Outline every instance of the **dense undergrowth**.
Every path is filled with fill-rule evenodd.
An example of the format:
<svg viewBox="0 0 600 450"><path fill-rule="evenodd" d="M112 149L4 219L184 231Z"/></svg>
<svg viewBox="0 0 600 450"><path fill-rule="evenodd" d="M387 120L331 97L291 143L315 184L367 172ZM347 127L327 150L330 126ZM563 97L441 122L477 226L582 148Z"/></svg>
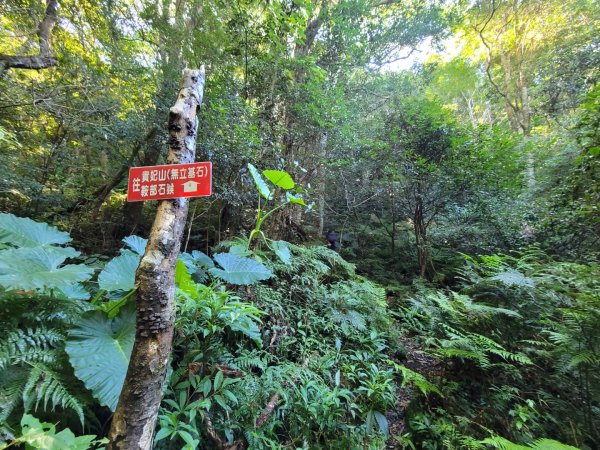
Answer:
<svg viewBox="0 0 600 450"><path fill-rule="evenodd" d="M391 448L435 449L536 448L571 448L548 439L555 439L580 449L597 449L599 423L600 281L598 265L558 262L533 246L517 254L474 257L456 255L464 260L452 290L417 280L386 299L385 290L356 274L354 266L323 246L307 247L265 240L252 248L242 238L215 249L214 260L199 251L181 255L177 273L177 317L175 347L156 434L156 448L272 449L277 448L371 449ZM5 333L0 341L0 414L4 439L42 449L51 441L60 448L89 448L94 436L103 436L120 390L133 337L133 272L146 241L136 237L125 239L128 247L92 277L94 267L66 244L68 236L44 225L3 215L2 292L0 322ZM92 436L81 439L59 433L37 419ZM19 274L19 257L30 266L39 264L26 280ZM413 363L418 354L434 362L427 367ZM242 272L228 263L256 264ZM66 257L81 260L81 264L64 264ZM239 276L263 278L258 285Z"/></svg>

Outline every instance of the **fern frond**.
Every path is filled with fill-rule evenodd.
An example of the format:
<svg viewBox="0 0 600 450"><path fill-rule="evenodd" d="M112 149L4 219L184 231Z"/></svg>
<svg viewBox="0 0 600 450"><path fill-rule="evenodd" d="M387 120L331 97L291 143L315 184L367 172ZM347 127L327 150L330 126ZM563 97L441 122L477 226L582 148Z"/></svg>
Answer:
<svg viewBox="0 0 600 450"><path fill-rule="evenodd" d="M499 436L492 436L481 441L481 443L493 446L495 448L501 450L575 450L579 450L575 447L564 444L557 441L543 438L535 441L526 446L514 443L506 439Z"/></svg>
<svg viewBox="0 0 600 450"><path fill-rule="evenodd" d="M443 395L436 385L430 382L422 375L416 372L409 369L403 365L395 363L394 361L388 360L388 362L397 370L401 373L402 377L402 382L401 386L404 387L408 384L412 384L416 387L425 395L426 395L432 392L437 394L443 398Z"/></svg>
<svg viewBox="0 0 600 450"><path fill-rule="evenodd" d="M23 388L27 381L30 370L24 367L11 367L0 372L0 423L4 423L8 418L18 403L23 391Z"/></svg>
<svg viewBox="0 0 600 450"><path fill-rule="evenodd" d="M41 403L43 403L43 409L46 411L49 403L52 407L53 412L57 406L66 409L71 409L76 413L82 425L84 421L83 404L75 395L71 393L67 384L61 375L48 366L41 364L33 364L27 381L24 387L22 396L27 412L34 403L36 410Z"/></svg>

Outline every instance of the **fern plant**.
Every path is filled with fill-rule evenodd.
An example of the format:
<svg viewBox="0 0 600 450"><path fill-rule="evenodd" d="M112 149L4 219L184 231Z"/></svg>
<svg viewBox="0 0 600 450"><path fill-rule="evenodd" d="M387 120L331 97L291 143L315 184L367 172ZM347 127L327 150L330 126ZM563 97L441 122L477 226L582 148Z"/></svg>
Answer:
<svg viewBox="0 0 600 450"><path fill-rule="evenodd" d="M89 395L81 383L74 375L64 349L67 330L80 314L88 308L86 303L75 300L52 299L45 297L15 297L6 295L0 299L0 326L5 332L0 341L0 423L4 424L2 432L10 436L14 427L23 413L37 411L54 411L58 409L70 411L83 425L86 406L93 403Z"/></svg>
<svg viewBox="0 0 600 450"><path fill-rule="evenodd" d="M500 450L574 450L578 450L577 448L569 445L566 445L557 441L548 439L538 439L526 445L516 444L504 438L498 436L494 436L485 439L480 442L484 444Z"/></svg>

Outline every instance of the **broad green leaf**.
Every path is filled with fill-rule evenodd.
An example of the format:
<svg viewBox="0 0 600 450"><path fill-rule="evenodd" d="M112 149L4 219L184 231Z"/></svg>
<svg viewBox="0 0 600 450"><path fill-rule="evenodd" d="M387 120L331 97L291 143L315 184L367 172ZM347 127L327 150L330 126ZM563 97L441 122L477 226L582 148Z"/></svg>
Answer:
<svg viewBox="0 0 600 450"><path fill-rule="evenodd" d="M596 146L588 149L588 151L590 155L595 157L600 156L600 147Z"/></svg>
<svg viewBox="0 0 600 450"><path fill-rule="evenodd" d="M286 192L286 200L291 203L298 204L304 206L306 206L303 199L301 195L295 195L288 192Z"/></svg>
<svg viewBox="0 0 600 450"><path fill-rule="evenodd" d="M171 434L171 430L167 428L161 428L156 434L154 440L156 442L161 441L159 440L163 439Z"/></svg>
<svg viewBox="0 0 600 450"><path fill-rule="evenodd" d="M195 250L190 253L183 252L179 255L179 259L183 261L183 262L189 270L195 270L195 268L200 267L208 269L214 267L214 263L210 257L204 253L197 250Z"/></svg>
<svg viewBox="0 0 600 450"><path fill-rule="evenodd" d="M196 448L199 441L195 441L189 432L182 430L178 430L178 433L181 438L192 448Z"/></svg>
<svg viewBox="0 0 600 450"><path fill-rule="evenodd" d="M261 196L268 200L272 200L272 193L259 172L258 171L255 166L248 162L248 168L253 178L256 185Z"/></svg>
<svg viewBox="0 0 600 450"><path fill-rule="evenodd" d="M67 428L57 433L55 425L48 423L43 423L34 417L28 414L24 414L21 420L22 435L17 441L26 443L28 449L51 450L87 450L92 446L92 442L97 438L93 435L75 436L73 432Z"/></svg>
<svg viewBox="0 0 600 450"><path fill-rule="evenodd" d="M282 240L277 241L273 241L271 244L273 250L279 258L284 264L290 264L292 256L288 246L286 242Z"/></svg>
<svg viewBox="0 0 600 450"><path fill-rule="evenodd" d="M147 243L147 239L144 239L136 235L130 235L132 236L124 237L122 241L134 252L141 256L144 254Z"/></svg>
<svg viewBox="0 0 600 450"><path fill-rule="evenodd" d="M216 373L214 381L214 391L218 391L221 386L224 377L222 372L220 370Z"/></svg>
<svg viewBox="0 0 600 450"><path fill-rule="evenodd" d="M69 286L61 288L60 291L65 297L71 299L86 300L90 298L90 294L82 285L78 284L73 284Z"/></svg>
<svg viewBox="0 0 600 450"><path fill-rule="evenodd" d="M269 279L273 274L267 267L251 258L242 257L228 253L215 254L214 259L224 269L213 268L208 271L213 275L220 278L231 284L244 285L249 285L261 280Z"/></svg>
<svg viewBox="0 0 600 450"><path fill-rule="evenodd" d="M32 248L25 247L21 248L5 250L0 252L0 285L9 290L31 290L48 291L53 289L68 290L75 284L90 279L94 270L84 265L67 265L59 267L69 255L79 254L76 252L71 252L67 249L52 247L40 247Z"/></svg>
<svg viewBox="0 0 600 450"><path fill-rule="evenodd" d="M178 260L176 264L175 282L178 288L185 293L192 296L195 296L197 292L195 283L192 280L190 275L187 270L186 266L182 260Z"/></svg>
<svg viewBox="0 0 600 450"><path fill-rule="evenodd" d="M276 186L286 190L294 189L295 184L292 178L288 173L284 171L274 170L263 170L263 175Z"/></svg>
<svg viewBox="0 0 600 450"><path fill-rule="evenodd" d="M109 261L99 275L98 282L100 288L109 292L119 290L130 290L134 288L135 274L141 258L139 255L127 250L118 256Z"/></svg>
<svg viewBox="0 0 600 450"><path fill-rule="evenodd" d="M375 411L374 414L375 419L377 422L381 431L383 432L383 434L387 436L389 433L389 426L388 421L385 415L378 411Z"/></svg>
<svg viewBox="0 0 600 450"><path fill-rule="evenodd" d="M214 263L210 257L201 251L197 250L193 250L191 254L195 261L196 261L202 266L206 268L209 268L214 267Z"/></svg>
<svg viewBox="0 0 600 450"><path fill-rule="evenodd" d="M135 320L136 316L134 304L130 304L120 310L119 315L111 321L103 311L90 311L83 314L79 320L69 332L66 345L66 350L76 375L102 404L107 406L114 412L123 385L135 337Z"/></svg>
<svg viewBox="0 0 600 450"><path fill-rule="evenodd" d="M5 243L20 247L34 247L51 244L64 244L70 242L71 238L68 233L59 231L56 227L50 226L44 223L37 222L27 218L21 218L12 214L0 213L0 243Z"/></svg>
<svg viewBox="0 0 600 450"><path fill-rule="evenodd" d="M238 245L234 245L229 248L229 253L234 255L241 256L247 256L252 255L252 251L249 250L245 245L241 245L237 244Z"/></svg>

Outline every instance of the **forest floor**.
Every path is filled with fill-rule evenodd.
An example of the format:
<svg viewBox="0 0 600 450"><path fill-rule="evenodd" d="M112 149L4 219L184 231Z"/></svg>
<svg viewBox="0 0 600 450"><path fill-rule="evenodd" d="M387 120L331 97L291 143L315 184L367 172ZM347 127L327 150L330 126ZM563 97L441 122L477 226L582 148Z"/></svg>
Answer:
<svg viewBox="0 0 600 450"><path fill-rule="evenodd" d="M440 374L440 361L428 355L414 342L409 338L404 337L399 339L399 344L405 348L406 352L405 357L395 362L400 363L409 369L422 375L430 381ZM400 388L398 395L398 399L395 408L389 411L386 415L389 425L390 438L387 443L386 448L387 450L406 448L402 441L402 435L408 432L409 428L406 422L406 412L411 402L412 398L410 389Z"/></svg>

